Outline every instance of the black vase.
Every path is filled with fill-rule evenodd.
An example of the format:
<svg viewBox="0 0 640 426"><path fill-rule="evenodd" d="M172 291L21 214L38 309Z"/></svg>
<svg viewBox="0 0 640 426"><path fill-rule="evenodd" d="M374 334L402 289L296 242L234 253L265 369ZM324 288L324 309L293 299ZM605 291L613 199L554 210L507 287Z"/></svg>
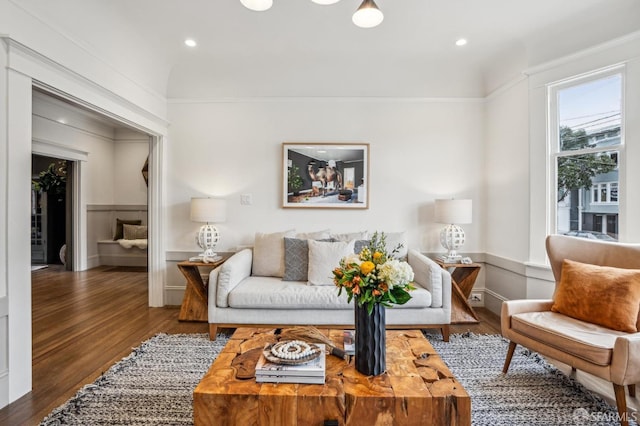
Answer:
<svg viewBox="0 0 640 426"><path fill-rule="evenodd" d="M385 306L376 303L370 316L368 313L366 304L360 307L355 300L355 366L357 371L368 376L382 374L386 368L386 337L385 330L386 326L385 313Z"/></svg>

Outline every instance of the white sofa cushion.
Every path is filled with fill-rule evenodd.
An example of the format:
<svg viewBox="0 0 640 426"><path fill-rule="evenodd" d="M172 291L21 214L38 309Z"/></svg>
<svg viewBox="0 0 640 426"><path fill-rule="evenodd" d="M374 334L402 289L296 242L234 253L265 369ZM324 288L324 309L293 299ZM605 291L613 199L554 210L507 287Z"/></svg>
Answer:
<svg viewBox="0 0 640 426"><path fill-rule="evenodd" d="M413 249L408 251L408 262L414 272L414 282L430 291L433 296L432 304L431 307L438 308L443 306L443 299L442 270L439 265L430 259Z"/></svg>
<svg viewBox="0 0 640 426"><path fill-rule="evenodd" d="M293 237L295 233L294 229L287 231L267 234L259 232L255 234L255 239L253 256L252 275L259 276L270 276L283 278L284 272L284 237Z"/></svg>
<svg viewBox="0 0 640 426"><path fill-rule="evenodd" d="M232 256L220 267L216 268L217 274L217 281L216 304L220 307L228 307L228 300L229 292L243 280L250 276L252 260L252 251L249 249L245 249ZM210 282L216 282L213 275L210 278Z"/></svg>
<svg viewBox="0 0 640 426"><path fill-rule="evenodd" d="M337 241L349 242L353 240L366 240L370 237L368 231L361 231L363 232L345 233L335 233L331 234L331 238Z"/></svg>
<svg viewBox="0 0 640 426"><path fill-rule="evenodd" d="M328 242L308 240L309 253L308 274L308 281L310 285L327 285L334 286L332 271L339 266L339 262L343 257L353 253L355 241L347 242L337 241L339 242Z"/></svg>
<svg viewBox="0 0 640 426"><path fill-rule="evenodd" d="M309 232L297 233L294 238L301 239L312 239L316 240L327 239L331 238L330 232L329 228L325 230L317 231L313 232Z"/></svg>
<svg viewBox="0 0 640 426"><path fill-rule="evenodd" d="M303 282L285 281L275 277L259 277L251 276L243 280L229 293L228 300L230 308L258 309L353 309L353 301L347 304L347 296L345 291L338 297L338 289L334 286L310 286ZM432 302L431 294L425 289L418 286L411 294L412 298L407 304L393 307L388 310L419 308L427 308L431 306Z"/></svg>

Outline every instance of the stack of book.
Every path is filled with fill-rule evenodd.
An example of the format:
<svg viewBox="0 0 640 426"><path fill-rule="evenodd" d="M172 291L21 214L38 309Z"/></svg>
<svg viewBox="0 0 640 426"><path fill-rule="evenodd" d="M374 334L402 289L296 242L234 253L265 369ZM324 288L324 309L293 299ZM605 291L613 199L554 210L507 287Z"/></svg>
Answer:
<svg viewBox="0 0 640 426"><path fill-rule="evenodd" d="M257 382L262 383L294 383L317 384L324 384L325 380L325 368L326 364L325 357L325 344L316 344L321 350L320 356L306 363L295 365L276 364L267 360L262 354L256 365L255 377Z"/></svg>

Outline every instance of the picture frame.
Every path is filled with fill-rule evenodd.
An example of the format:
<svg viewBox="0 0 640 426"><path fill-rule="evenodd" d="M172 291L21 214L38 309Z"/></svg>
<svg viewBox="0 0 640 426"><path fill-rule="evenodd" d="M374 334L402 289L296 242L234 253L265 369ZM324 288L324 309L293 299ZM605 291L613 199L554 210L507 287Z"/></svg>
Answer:
<svg viewBox="0 0 640 426"><path fill-rule="evenodd" d="M342 209L369 209L369 143L313 143L283 142L282 147L282 208L319 208Z"/></svg>

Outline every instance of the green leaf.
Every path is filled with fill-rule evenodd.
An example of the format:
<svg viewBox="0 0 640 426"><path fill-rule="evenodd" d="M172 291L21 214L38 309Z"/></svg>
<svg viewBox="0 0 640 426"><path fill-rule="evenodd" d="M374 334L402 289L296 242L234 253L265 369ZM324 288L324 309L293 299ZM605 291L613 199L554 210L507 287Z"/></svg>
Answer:
<svg viewBox="0 0 640 426"><path fill-rule="evenodd" d="M405 290L398 287L393 287L395 288L391 290L391 292L395 298L397 304L402 305L408 302L411 298L410 294L406 291Z"/></svg>

